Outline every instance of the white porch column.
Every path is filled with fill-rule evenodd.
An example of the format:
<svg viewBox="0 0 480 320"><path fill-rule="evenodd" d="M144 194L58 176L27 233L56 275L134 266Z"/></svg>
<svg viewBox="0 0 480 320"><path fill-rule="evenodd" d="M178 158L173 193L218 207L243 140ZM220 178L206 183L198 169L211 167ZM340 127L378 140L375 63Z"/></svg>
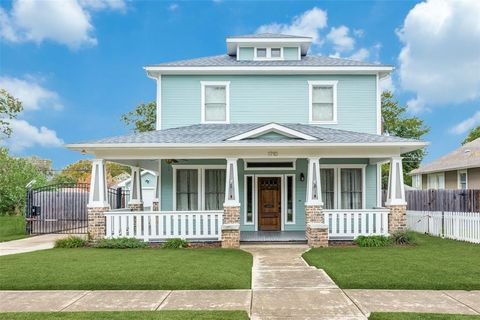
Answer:
<svg viewBox="0 0 480 320"><path fill-rule="evenodd" d="M131 169L131 183L130 196L130 200L128 204L128 207L134 211L142 211L143 209L142 183L141 180L141 168L132 166Z"/></svg>
<svg viewBox="0 0 480 320"><path fill-rule="evenodd" d="M105 226L106 226L104 213L110 209L107 199L107 188L105 168L105 161L102 159L92 159L92 169L89 195L88 210L88 232L93 240L103 239L105 235Z"/></svg>
<svg viewBox="0 0 480 320"><path fill-rule="evenodd" d="M403 174L402 157L391 157L390 162L389 179L388 183L387 198L385 206L390 208L389 221L389 233L406 230L406 205Z"/></svg>
<svg viewBox="0 0 480 320"><path fill-rule="evenodd" d="M240 246L240 207L239 194L238 171L238 158L227 158L226 180L225 193L224 211L222 229L222 247L227 248L235 248Z"/></svg>
<svg viewBox="0 0 480 320"><path fill-rule="evenodd" d="M153 200L153 206L152 210L155 211L161 211L161 164L161 160L159 160L158 167L158 171L156 176L155 193L155 197Z"/></svg>
<svg viewBox="0 0 480 320"><path fill-rule="evenodd" d="M325 219L322 213L322 208L323 204L322 199L320 173L320 166L319 162L320 158L316 157L308 158L307 185L307 195L305 205L306 238L310 247L324 247L328 246L328 226L324 223Z"/></svg>
<svg viewBox="0 0 480 320"><path fill-rule="evenodd" d="M405 196L403 173L402 157L392 157L390 160L390 166L389 175L387 196L386 205L406 205Z"/></svg>

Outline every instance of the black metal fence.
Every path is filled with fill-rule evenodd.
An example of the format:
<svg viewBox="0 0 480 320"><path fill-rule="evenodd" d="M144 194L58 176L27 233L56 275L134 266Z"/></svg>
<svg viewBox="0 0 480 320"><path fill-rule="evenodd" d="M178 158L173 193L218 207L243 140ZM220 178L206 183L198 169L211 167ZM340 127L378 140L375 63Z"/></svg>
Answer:
<svg viewBox="0 0 480 320"><path fill-rule="evenodd" d="M59 233L67 233L74 234L87 233L88 217L87 207L90 187L90 184L80 183L71 184L67 183L63 183L36 188L32 188L27 191L26 200L26 211L27 233L32 234ZM108 188L108 201L112 209L123 208L127 205L128 191L120 188L116 189Z"/></svg>

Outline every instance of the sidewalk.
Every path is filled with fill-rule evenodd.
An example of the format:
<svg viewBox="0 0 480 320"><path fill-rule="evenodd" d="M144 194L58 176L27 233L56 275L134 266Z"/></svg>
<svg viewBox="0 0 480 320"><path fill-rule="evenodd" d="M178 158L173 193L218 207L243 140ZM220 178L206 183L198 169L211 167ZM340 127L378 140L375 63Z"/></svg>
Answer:
<svg viewBox="0 0 480 320"><path fill-rule="evenodd" d="M253 319L366 319L370 313L375 311L392 312L424 312L429 313L480 314L480 291L388 290L375 290L339 289L323 270L308 266L301 257L302 253L309 248L305 246L246 246L241 248L252 253L254 257L252 273L252 290L194 290L190 291L146 290L124 291L0 291L0 312L59 311L121 311L130 310L134 311L149 310L246 310Z"/></svg>
<svg viewBox="0 0 480 320"><path fill-rule="evenodd" d="M69 234L48 234L42 235L34 236L17 240L14 240L0 243L0 256L8 255L13 254L30 252L40 250L50 249L54 247L55 240L69 236Z"/></svg>

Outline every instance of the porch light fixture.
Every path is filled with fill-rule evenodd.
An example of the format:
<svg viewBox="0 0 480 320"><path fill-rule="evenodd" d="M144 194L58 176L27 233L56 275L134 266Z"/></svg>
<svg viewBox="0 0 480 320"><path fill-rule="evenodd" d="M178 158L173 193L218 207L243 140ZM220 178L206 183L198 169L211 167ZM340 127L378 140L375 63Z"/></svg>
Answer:
<svg viewBox="0 0 480 320"><path fill-rule="evenodd" d="M301 173L300 176L300 180L301 182L305 181L305 178L304 173Z"/></svg>

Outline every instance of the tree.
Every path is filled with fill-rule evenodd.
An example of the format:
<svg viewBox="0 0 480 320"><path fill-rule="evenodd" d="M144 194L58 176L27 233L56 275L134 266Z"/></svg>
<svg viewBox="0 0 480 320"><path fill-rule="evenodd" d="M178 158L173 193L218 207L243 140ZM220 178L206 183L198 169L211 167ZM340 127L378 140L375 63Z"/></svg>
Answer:
<svg viewBox="0 0 480 320"><path fill-rule="evenodd" d="M27 190L26 185L35 179L33 186L41 186L47 184L47 179L38 168L27 160L9 156L7 148L0 148L0 215L10 215L15 214L20 215L24 212L26 195Z"/></svg>
<svg viewBox="0 0 480 320"><path fill-rule="evenodd" d="M0 89L0 136L2 135L8 137L10 137L12 131L9 119L10 120L16 118L17 114L23 110L22 103L17 99L12 96L4 89Z"/></svg>
<svg viewBox="0 0 480 320"><path fill-rule="evenodd" d="M90 183L91 172L92 168L92 164L90 160L81 160L74 163L66 166L58 175L54 177L53 182L56 183ZM125 172L130 174L130 167L111 162L107 162L106 164L107 184L110 186L114 184L113 177Z"/></svg>
<svg viewBox="0 0 480 320"><path fill-rule="evenodd" d="M406 116L407 107L399 106L399 102L394 97L391 91L384 91L382 94L381 105L384 128L384 132L394 136L405 138L421 139L422 136L429 132L430 128L425 125L424 121L415 116L409 117ZM406 184L411 185L412 178L408 173L412 170L418 168L426 153L425 149L422 149L403 154L402 155L403 159L404 181ZM384 188L386 187L388 179L388 165L382 167L382 179Z"/></svg>
<svg viewBox="0 0 480 320"><path fill-rule="evenodd" d="M156 102L153 101L147 104L142 103L137 106L134 110L124 114L121 116L121 120L128 126L133 126L133 131L136 133L140 132L144 132L156 130Z"/></svg>
<svg viewBox="0 0 480 320"><path fill-rule="evenodd" d="M480 126L476 126L478 127L472 129L464 140L463 139L462 145L467 144L465 143L471 142L479 138L480 138Z"/></svg>

